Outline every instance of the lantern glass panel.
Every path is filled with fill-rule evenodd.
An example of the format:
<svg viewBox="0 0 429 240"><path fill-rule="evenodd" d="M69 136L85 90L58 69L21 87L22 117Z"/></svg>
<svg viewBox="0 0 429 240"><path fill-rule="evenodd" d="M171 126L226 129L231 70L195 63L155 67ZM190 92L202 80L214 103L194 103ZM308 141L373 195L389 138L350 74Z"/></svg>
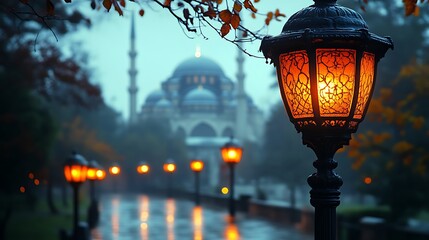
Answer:
<svg viewBox="0 0 429 240"><path fill-rule="evenodd" d="M364 52L362 57L361 64L361 74L359 86L359 93L356 108L354 115L354 119L362 119L368 100L371 94L374 80L375 68L375 55L367 52Z"/></svg>
<svg viewBox="0 0 429 240"><path fill-rule="evenodd" d="M88 180L96 180L97 178L97 174L96 176L97 169L95 168L88 168L87 172L87 176Z"/></svg>
<svg viewBox="0 0 429 240"><path fill-rule="evenodd" d="M65 166L64 171L66 179L69 182L76 183L80 183L85 181L87 176L87 168L86 166L78 165L73 165L69 166Z"/></svg>
<svg viewBox="0 0 429 240"><path fill-rule="evenodd" d="M314 117L310 87L309 60L306 51L296 51L293 52L281 54L279 58L280 62L281 85L288 104L289 110L294 118L303 118Z"/></svg>
<svg viewBox="0 0 429 240"><path fill-rule="evenodd" d="M241 160L242 154L242 150L241 148L233 147L228 147L226 148L222 148L221 153L223 160L227 163L239 163Z"/></svg>
<svg viewBox="0 0 429 240"><path fill-rule="evenodd" d="M354 93L355 83L356 55L356 50L348 49L316 49L316 61L317 75L318 97L320 116L323 117L347 117L349 116Z"/></svg>

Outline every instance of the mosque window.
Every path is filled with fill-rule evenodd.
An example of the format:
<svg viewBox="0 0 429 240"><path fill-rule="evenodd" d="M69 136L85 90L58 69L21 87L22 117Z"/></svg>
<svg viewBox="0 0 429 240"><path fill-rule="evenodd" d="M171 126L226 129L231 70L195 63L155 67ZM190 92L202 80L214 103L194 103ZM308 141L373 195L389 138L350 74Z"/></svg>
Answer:
<svg viewBox="0 0 429 240"><path fill-rule="evenodd" d="M216 134L214 129L213 128L213 127L206 123L201 123L194 127L191 132L191 136L196 137L216 137Z"/></svg>
<svg viewBox="0 0 429 240"><path fill-rule="evenodd" d="M196 74L194 77L194 83L198 83L198 76Z"/></svg>
<svg viewBox="0 0 429 240"><path fill-rule="evenodd" d="M201 79L201 83L204 84L206 83L206 76L202 76Z"/></svg>
<svg viewBox="0 0 429 240"><path fill-rule="evenodd" d="M215 78L212 76L209 78L210 84L214 84L215 82Z"/></svg>

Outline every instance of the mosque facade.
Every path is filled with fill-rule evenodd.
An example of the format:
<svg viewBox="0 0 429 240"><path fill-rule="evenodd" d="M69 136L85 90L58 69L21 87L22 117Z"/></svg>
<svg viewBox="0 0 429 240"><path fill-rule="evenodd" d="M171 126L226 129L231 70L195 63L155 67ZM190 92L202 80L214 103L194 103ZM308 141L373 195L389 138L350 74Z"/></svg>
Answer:
<svg viewBox="0 0 429 240"><path fill-rule="evenodd" d="M201 159L205 162L206 177L202 180L206 185L215 188L221 184L222 168L223 163L221 158L219 148L233 136L239 143L252 142L258 142L262 139L264 122L263 113L254 103L251 97L245 93L244 88L245 75L243 71L244 65L243 53L238 50L236 79L229 78L215 61L198 53L193 57L186 59L178 65L168 78L161 83L159 88L148 95L139 113L136 109L130 109L130 123L134 123L140 119L155 118L167 119L174 133L185 137L189 157ZM134 68L135 64L131 62L130 75L130 108L134 107L137 90L135 86L135 75L137 71ZM133 43L130 58L136 55ZM132 24L131 37L135 36Z"/></svg>

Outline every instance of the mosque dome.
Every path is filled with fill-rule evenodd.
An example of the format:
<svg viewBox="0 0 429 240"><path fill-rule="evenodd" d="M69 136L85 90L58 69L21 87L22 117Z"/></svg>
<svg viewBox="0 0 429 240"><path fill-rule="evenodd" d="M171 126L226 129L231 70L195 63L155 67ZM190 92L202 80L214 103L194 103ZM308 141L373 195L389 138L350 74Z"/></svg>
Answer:
<svg viewBox="0 0 429 240"><path fill-rule="evenodd" d="M164 98L160 100L155 104L155 108L170 108L172 105L170 101Z"/></svg>
<svg viewBox="0 0 429 240"><path fill-rule="evenodd" d="M147 98L146 99L145 103L150 105L151 104L155 104L162 99L165 98L165 92L162 90L156 90L152 92L151 92Z"/></svg>
<svg viewBox="0 0 429 240"><path fill-rule="evenodd" d="M217 63L210 59L205 57L194 57L186 60L181 63L175 70L173 74L173 76L178 77L180 77L188 75L215 75L221 77L225 76L224 75L223 71L221 68Z"/></svg>
<svg viewBox="0 0 429 240"><path fill-rule="evenodd" d="M214 93L209 90L202 88L196 88L187 93L185 97L184 96L183 104L186 105L217 105L217 99Z"/></svg>

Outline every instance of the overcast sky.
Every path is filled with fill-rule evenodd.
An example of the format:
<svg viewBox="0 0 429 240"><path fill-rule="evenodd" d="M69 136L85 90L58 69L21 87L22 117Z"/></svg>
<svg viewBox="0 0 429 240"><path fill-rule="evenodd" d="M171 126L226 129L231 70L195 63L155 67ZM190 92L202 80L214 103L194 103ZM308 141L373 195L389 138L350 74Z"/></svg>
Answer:
<svg viewBox="0 0 429 240"><path fill-rule="evenodd" d="M138 90L138 112L150 92L160 88L160 83L168 78L182 61L193 56L198 45L201 49L202 55L212 59L220 65L226 75L235 81L237 48L232 44L222 39L209 28L204 30L205 35L209 37L209 41L197 36L192 39L186 36L175 19L166 12L154 4L152 8L144 5L145 13L144 17L135 16L136 23L137 75ZM60 39L64 44L71 38L75 41L80 41L83 50L89 54L89 66L94 70L93 81L101 85L105 101L121 113L124 118L128 118L129 110L129 97L128 93L129 79L128 71L130 64L128 53L130 49L130 33L131 11L139 11L135 4L128 4L126 13L121 17L116 12L92 11L89 6L89 1L84 1L75 4L79 9L83 9L91 20L92 26L89 30L83 29L65 39ZM265 63L265 59L259 59L246 56L244 69L246 73L245 90L254 100L255 104L267 113L273 103L280 100L279 92L268 88L275 80L272 74L274 67ZM285 0L264 0L255 5L261 13L278 8L288 16L314 2L310 0L291 1ZM258 16L257 20L250 19L249 14L245 14L243 18L246 24L251 29L259 29L264 23L264 16ZM281 31L282 26L286 21L286 17L282 22L273 21L265 32L270 35L278 35ZM246 49L253 54L263 56L258 52L260 41L244 45Z"/></svg>

